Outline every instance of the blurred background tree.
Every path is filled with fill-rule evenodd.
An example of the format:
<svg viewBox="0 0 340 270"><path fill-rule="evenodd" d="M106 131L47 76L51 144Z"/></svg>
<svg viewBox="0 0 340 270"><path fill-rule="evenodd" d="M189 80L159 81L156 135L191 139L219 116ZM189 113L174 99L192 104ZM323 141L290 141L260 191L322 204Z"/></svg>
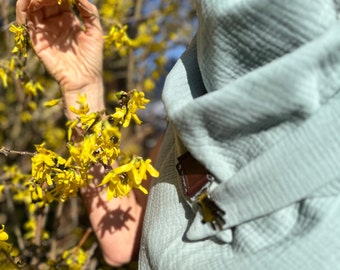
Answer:
<svg viewBox="0 0 340 270"><path fill-rule="evenodd" d="M15 0L1 0L0 26L0 185L0 225L4 224L9 237L7 241L15 246L19 255L9 258L1 246L1 227L0 231L0 269L7 269L30 269L109 269L102 260L96 241L90 232L86 214L78 197L62 203L54 203L42 209L32 207L32 198L24 181L31 173L31 155L35 150L34 145L44 142L52 150L60 154L65 152L66 139L65 116L61 107L46 108L43 104L47 101L60 97L59 87L46 71L32 50L28 50L27 60L12 53L13 44L13 34L9 32L9 27L15 20ZM192 38L196 25L195 12L189 0L97 0L93 2L99 9L105 37L104 66L104 81L106 92L107 112L113 112L116 105L115 93L122 90L127 91L134 89L144 91L151 101L144 112L140 116L144 123L140 126L131 126L125 133L125 150L147 155L164 129L166 121L160 97L165 76ZM81 258L80 246L86 250L83 263L72 268L67 262L68 251L76 246L77 257ZM27 193L17 191L13 186L20 186ZM131 264L124 269L133 269L136 264Z"/></svg>

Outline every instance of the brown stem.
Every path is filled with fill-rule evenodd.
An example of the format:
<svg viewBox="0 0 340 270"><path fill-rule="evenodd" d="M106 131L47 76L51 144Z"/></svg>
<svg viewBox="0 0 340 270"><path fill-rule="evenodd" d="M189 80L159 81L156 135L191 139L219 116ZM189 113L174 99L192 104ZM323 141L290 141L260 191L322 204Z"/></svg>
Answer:
<svg viewBox="0 0 340 270"><path fill-rule="evenodd" d="M37 212L38 212L36 215L36 229L33 241L34 244L37 248L39 250L41 246L41 242L42 236L46 221L47 214L49 209L48 204L41 209L38 209ZM32 259L31 264L34 265L38 265L39 261L40 261L38 252L36 253Z"/></svg>
<svg viewBox="0 0 340 270"><path fill-rule="evenodd" d="M2 154L6 156L9 156L7 155L11 154L26 155L33 156L36 154L32 152L22 151L18 151L9 149L3 146L0 149L0 154Z"/></svg>
<svg viewBox="0 0 340 270"><path fill-rule="evenodd" d="M134 88L134 82L135 66L134 51L131 49L129 49L128 59L127 74L127 89L130 90ZM138 20L141 15L142 10L143 0L136 0L134 14L133 16L136 21Z"/></svg>
<svg viewBox="0 0 340 270"><path fill-rule="evenodd" d="M126 85L127 83L127 89L132 89L134 84L134 69L135 71L134 64L134 55L133 50L129 49L128 59L127 74L127 80Z"/></svg>
<svg viewBox="0 0 340 270"><path fill-rule="evenodd" d="M12 269L19 269L18 265L16 264L11 256L4 251L2 250L0 250L0 252L2 252L13 267L14 268L9 268Z"/></svg>
<svg viewBox="0 0 340 270"><path fill-rule="evenodd" d="M23 251L25 247L24 242L17 217L15 213L15 209L13 200L9 190L6 188L5 187L4 192L6 200L7 209L13 222L12 227L13 225L13 230L16 236L18 244L19 249L22 251Z"/></svg>
<svg viewBox="0 0 340 270"><path fill-rule="evenodd" d="M70 211L71 221L72 225L74 228L78 226L79 221L78 216L78 198L70 198Z"/></svg>
<svg viewBox="0 0 340 270"><path fill-rule="evenodd" d="M73 254L76 254L78 251L80 249L87 239L92 231L92 228L88 228L83 236L76 247L73 252Z"/></svg>
<svg viewBox="0 0 340 270"><path fill-rule="evenodd" d="M2 0L1 3L1 16L3 19L3 25L9 25L8 14L8 3L10 3L6 0ZM4 31L5 45L5 50L6 52L10 51L8 49L10 46L10 42L9 31Z"/></svg>
<svg viewBox="0 0 340 270"><path fill-rule="evenodd" d="M55 215L55 219L53 229L53 233L51 239L51 244L50 248L49 257L53 260L55 260L57 256L57 233L59 225L59 222L62 215L64 202L59 202L57 207Z"/></svg>

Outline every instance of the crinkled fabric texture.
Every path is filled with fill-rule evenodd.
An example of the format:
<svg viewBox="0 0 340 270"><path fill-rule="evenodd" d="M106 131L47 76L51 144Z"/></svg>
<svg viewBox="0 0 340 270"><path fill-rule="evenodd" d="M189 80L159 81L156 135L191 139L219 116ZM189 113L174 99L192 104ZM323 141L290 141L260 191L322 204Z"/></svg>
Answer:
<svg viewBox="0 0 340 270"><path fill-rule="evenodd" d="M340 135L340 24L337 18L338 1L328 0L304 1L270 0L200 0L196 2L199 27L195 39L169 74L164 88L163 99L170 123L165 135L157 166L160 172L160 178L155 180L151 189L144 223L139 262L140 269L265 269L285 270L304 269L340 269ZM183 150L175 147L178 140L219 180L211 194L212 199L224 210L226 223L221 231L214 231L209 224L201 224L202 217L195 204L189 203L183 195L181 184L175 167L177 158Z"/></svg>

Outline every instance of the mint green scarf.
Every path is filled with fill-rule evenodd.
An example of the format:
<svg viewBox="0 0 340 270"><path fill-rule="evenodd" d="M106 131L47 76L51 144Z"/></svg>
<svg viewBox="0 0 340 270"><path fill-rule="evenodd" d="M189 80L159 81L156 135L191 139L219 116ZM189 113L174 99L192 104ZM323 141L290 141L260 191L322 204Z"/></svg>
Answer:
<svg viewBox="0 0 340 270"><path fill-rule="evenodd" d="M167 130L157 165L160 172L160 178L155 180L150 191L143 228L139 265L141 269L180 269L287 270L314 269L331 270L339 268L340 256L340 38L340 23L336 15L340 5L334 0L196 0L199 25L196 37L169 74L164 87L163 100L170 124ZM177 157L187 149L218 179L209 194L217 205L225 211L223 231L216 231L208 224L201 224L202 217L196 206L184 198L175 165ZM174 145L178 139L183 147L178 149Z"/></svg>
<svg viewBox="0 0 340 270"><path fill-rule="evenodd" d="M175 127L185 147L223 183L211 195L226 212L226 228L266 214L309 196L317 190L335 181L340 174L340 106L339 101L340 79L340 25L336 20L333 1L289 1L200 1L199 12L199 22L201 26L198 31L197 38L168 77L163 95L168 117ZM202 233L192 229L189 233L191 238L200 238ZM204 236L215 233L207 224ZM201 219L197 213L197 227Z"/></svg>

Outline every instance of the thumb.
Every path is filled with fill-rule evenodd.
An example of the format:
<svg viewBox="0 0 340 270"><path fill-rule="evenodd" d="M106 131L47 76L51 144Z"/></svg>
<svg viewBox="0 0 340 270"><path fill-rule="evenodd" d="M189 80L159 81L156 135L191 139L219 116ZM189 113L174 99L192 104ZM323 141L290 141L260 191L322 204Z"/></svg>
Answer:
<svg viewBox="0 0 340 270"><path fill-rule="evenodd" d="M25 25L26 23L27 17L27 13L28 7L30 3L30 0L18 0L16 4L16 23L19 25Z"/></svg>

